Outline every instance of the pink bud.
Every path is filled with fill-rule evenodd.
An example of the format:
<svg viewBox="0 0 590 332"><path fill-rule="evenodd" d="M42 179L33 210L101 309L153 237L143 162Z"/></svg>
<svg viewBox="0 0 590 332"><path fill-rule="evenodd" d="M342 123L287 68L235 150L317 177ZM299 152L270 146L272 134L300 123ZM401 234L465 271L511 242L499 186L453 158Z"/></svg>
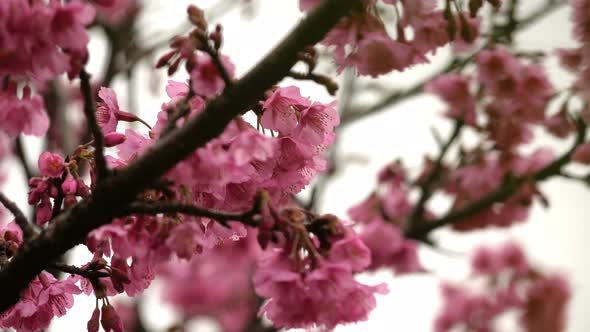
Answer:
<svg viewBox="0 0 590 332"><path fill-rule="evenodd" d="M167 53L160 57L156 64L155 68L160 68L166 65L172 58L172 57L178 52L174 50Z"/></svg>
<svg viewBox="0 0 590 332"><path fill-rule="evenodd" d="M123 324L114 307L113 308L110 304L102 307L102 315L101 322L103 329L107 332L123 332Z"/></svg>
<svg viewBox="0 0 590 332"><path fill-rule="evenodd" d="M105 146L108 147L113 147L123 143L126 140L126 136L123 134L115 132L112 132L104 136L105 142Z"/></svg>
<svg viewBox="0 0 590 332"><path fill-rule="evenodd" d="M99 322L100 312L98 306L93 312L93 313L90 319L87 324L87 328L88 332L98 332L99 328Z"/></svg>
<svg viewBox="0 0 590 332"><path fill-rule="evenodd" d="M52 205L49 199L47 196L42 199L41 203L37 206L36 211L36 222L38 225L42 225L46 223L51 219L52 213Z"/></svg>
<svg viewBox="0 0 590 332"><path fill-rule="evenodd" d="M61 186L63 192L67 195L73 195L76 193L77 187L77 183L73 176L69 173Z"/></svg>
<svg viewBox="0 0 590 332"><path fill-rule="evenodd" d="M59 177L62 175L64 168L64 160L60 155L51 153L46 151L40 155L38 162L38 166L40 171L43 176L54 177Z"/></svg>

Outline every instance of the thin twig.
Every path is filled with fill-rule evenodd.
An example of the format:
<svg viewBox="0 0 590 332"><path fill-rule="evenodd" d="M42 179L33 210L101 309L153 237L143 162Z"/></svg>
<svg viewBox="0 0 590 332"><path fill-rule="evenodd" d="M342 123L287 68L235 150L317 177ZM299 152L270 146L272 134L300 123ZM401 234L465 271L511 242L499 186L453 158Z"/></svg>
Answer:
<svg viewBox="0 0 590 332"><path fill-rule="evenodd" d="M231 213L198 207L193 205L176 202L170 202L162 201L160 202L134 202L122 211L122 215L139 214L164 214L177 213L189 215L197 217L204 217L216 220L223 225L227 227L229 221L237 221L246 225L252 226L256 226L257 222L254 217L258 214L258 204L254 204L253 208L247 211L240 213Z"/></svg>
<svg viewBox="0 0 590 332"><path fill-rule="evenodd" d="M35 234L35 232L31 224L20 208L12 201L6 197L4 193L0 192L0 203L14 215L16 224L21 228L23 233L24 239L27 240L31 239Z"/></svg>
<svg viewBox="0 0 590 332"><path fill-rule="evenodd" d="M90 83L90 76L83 68L79 75L81 83L80 85L82 94L84 98L84 111L88 127L93 136L95 149L94 153L94 157L96 169L96 177L100 180L108 174L108 170L106 164L106 160L104 154L104 139L103 134L98 124L96 117L96 107Z"/></svg>
<svg viewBox="0 0 590 332"><path fill-rule="evenodd" d="M101 278L110 277L110 273L106 272L92 270L88 270L71 265L69 265L62 263L52 263L51 267L62 272L74 275L78 275L88 279L94 279Z"/></svg>
<svg viewBox="0 0 590 332"><path fill-rule="evenodd" d="M458 137L464 124L462 120L456 120L452 133L442 147L436 160L432 168L427 177L421 185L420 188L420 195L417 203L408 220L408 225L409 227L418 220L422 219L426 204L433 192L433 186L438 178L443 168L443 161L449 149Z"/></svg>

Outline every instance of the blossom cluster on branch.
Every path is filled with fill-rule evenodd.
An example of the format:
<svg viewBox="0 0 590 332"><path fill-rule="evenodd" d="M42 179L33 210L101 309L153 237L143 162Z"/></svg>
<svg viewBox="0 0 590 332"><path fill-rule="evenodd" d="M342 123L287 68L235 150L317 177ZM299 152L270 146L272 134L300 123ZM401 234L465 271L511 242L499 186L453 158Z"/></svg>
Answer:
<svg viewBox="0 0 590 332"><path fill-rule="evenodd" d="M587 177L570 174L564 168L571 163L590 165L590 143L585 138L590 119L586 78L589 70L587 0L573 0L575 32L580 48L557 50L554 55L517 51L511 41L521 19L515 14L518 1L400 0L299 0L299 7L305 16L289 36L247 74L238 78L231 56L222 52L225 35L222 24L211 26L203 10L192 4L186 9L190 30L170 39L167 50L151 65L153 69L166 68L168 75L183 74L185 80L169 80L165 87L168 100L156 108L153 123L120 102L121 93L109 86L116 75L128 74L129 81L142 49L140 45L123 46L121 40L132 33L142 6L134 0L7 0L0 3L0 163L17 156L27 177L32 219L0 191L0 202L14 218L0 227L0 328L25 332L42 331L74 305L74 295L85 294L95 298L95 308L87 323L87 331L146 331L136 310L111 302L113 295L140 296L157 277L163 282L162 300L174 306L183 319L170 329L184 331L189 320L203 316L215 319L223 331L270 331L295 328L333 330L339 325L365 321L389 288L383 283L368 285L355 279L359 273L390 269L395 275L430 271L418 252L420 245L439 245L430 233L446 225L459 232L471 232L491 227L504 228L526 220L535 199L548 206L539 183L555 175L588 183ZM338 89L335 75L319 73L320 49L329 55L335 74L347 69L372 78L426 64L443 46L466 57L447 71L423 83L418 90L437 96L447 106L443 116L455 126L435 157L425 156L422 168L413 171L400 160L391 161L378 175L373 193L347 211L351 220L314 210L314 195L305 203L298 195L318 177L329 178L337 165L326 157L337 138L336 130L349 104L319 102L303 95L298 85L281 84L283 78L312 81L334 95ZM449 331L457 327L475 331L492 331L496 318L509 310L519 310L519 321L525 331L563 332L571 289L566 277L534 267L515 243L496 249L483 248L474 252L472 279L484 280L482 290L476 291L446 282L442 286L443 308L433 324L434 331ZM87 72L89 32L93 28L104 29L113 49L105 75L99 79ZM84 117L84 129L75 131L74 144L50 134L80 125L68 117L55 89L66 86ZM561 91L554 87L540 59L557 55L563 68L579 75L575 83ZM49 148L37 157L37 170L31 170L20 135L45 136ZM539 130L574 144L564 152L555 152L547 145L525 154ZM68 265L61 257L76 244L86 247L93 257L83 266ZM449 199L447 211L432 210L431 199L437 194ZM307 69L304 73L292 70L298 62ZM0 167L0 183L10 173ZM477 138L475 144L466 142L465 135ZM122 122L138 124L124 130ZM16 138L12 153L9 138Z"/></svg>

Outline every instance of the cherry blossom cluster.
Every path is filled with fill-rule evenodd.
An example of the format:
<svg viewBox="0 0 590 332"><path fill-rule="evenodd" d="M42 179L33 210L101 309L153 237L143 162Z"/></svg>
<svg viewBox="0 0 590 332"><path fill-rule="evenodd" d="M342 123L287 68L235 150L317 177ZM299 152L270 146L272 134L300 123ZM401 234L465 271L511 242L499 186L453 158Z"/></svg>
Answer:
<svg viewBox="0 0 590 332"><path fill-rule="evenodd" d="M369 75L374 77L394 71L402 71L414 65L428 62L426 55L451 42L458 44L472 44L479 34L479 22L476 17L477 13L483 5L483 1L470 1L470 8L462 8L457 0L446 1L444 9L438 9L437 0L420 0L416 1L406 0L363 0L363 10L343 19L326 37L322 43L334 48L334 60L341 70L348 66L355 67L360 75ZM300 9L307 11L317 6L319 0L300 0ZM500 5L500 1L487 1L497 9ZM395 24L388 23L395 19ZM389 32L394 29L395 35ZM386 15L384 19L381 15Z"/></svg>
<svg viewBox="0 0 590 332"><path fill-rule="evenodd" d="M409 197L411 188L406 170L400 162L394 162L382 169L378 176L378 187L364 201L349 209L348 214L360 227L360 238L371 251L371 263L368 269L375 270L382 268L392 269L396 274L410 273L422 271L423 267L419 260L417 251L418 243L410 239L405 238L404 231L407 226L407 220L413 210L414 206Z"/></svg>
<svg viewBox="0 0 590 332"><path fill-rule="evenodd" d="M130 14L137 7L134 0L119 0L97 1L91 4L79 0L64 2L57 0L46 1L8 0L0 3L0 47L2 51L0 55L0 95L0 131L14 138L20 134L40 136L45 134L49 126L49 118L45 112L43 99L33 91L32 86L38 90L44 90L47 82L64 73L71 79L77 76L80 70L89 58L87 47L89 37L86 27L93 23L97 10L101 17L114 24Z"/></svg>
<svg viewBox="0 0 590 332"><path fill-rule="evenodd" d="M520 248L515 243L507 243L498 248L481 247L476 250L472 259L472 273L469 281L458 284L447 282L442 284L441 291L444 302L443 306L435 322L435 331L450 331L455 328L459 328L476 331L494 331L497 318L508 311L517 311L519 322L524 331L561 331L565 329L566 311L571 293L570 286L564 277L558 274L547 274L532 267ZM476 285L485 285L482 289Z"/></svg>

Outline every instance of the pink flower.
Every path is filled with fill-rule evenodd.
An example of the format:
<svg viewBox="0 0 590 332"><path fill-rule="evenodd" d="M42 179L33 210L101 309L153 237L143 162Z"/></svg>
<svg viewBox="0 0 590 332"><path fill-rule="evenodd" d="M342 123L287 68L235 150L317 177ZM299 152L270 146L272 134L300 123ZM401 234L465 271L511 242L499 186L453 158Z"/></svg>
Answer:
<svg viewBox="0 0 590 332"><path fill-rule="evenodd" d="M430 51L434 51L439 47L443 46L449 42L449 39L447 31L447 22L444 17L441 11L435 12L427 16L423 19L417 20L413 22L413 27L415 31L415 36L411 43L420 53L426 53Z"/></svg>
<svg viewBox="0 0 590 332"><path fill-rule="evenodd" d="M46 272L42 272L39 276L31 282L28 289L24 291L19 302L5 312L0 319L0 326L14 328L17 332L38 331L47 328L53 317L60 317L66 314L66 311L73 306L74 300L73 295L82 293L81 291L74 283L74 279L70 278L60 281L56 280L52 275Z"/></svg>
<svg viewBox="0 0 590 332"><path fill-rule="evenodd" d="M357 222L369 223L377 219L382 219L381 199L376 193L372 193L370 196L360 203L350 208L347 212L351 219Z"/></svg>
<svg viewBox="0 0 590 332"><path fill-rule="evenodd" d="M253 278L256 292L261 296L268 299L259 311L266 314L276 327L293 328L309 328L316 326L332 329L339 324L355 322L367 319L369 312L377 305L374 296L377 292L381 294L388 292L385 285L367 286L359 283L353 278L348 264L323 263L305 275L296 272L291 261L282 251L270 250L261 259Z"/></svg>
<svg viewBox="0 0 590 332"><path fill-rule="evenodd" d="M585 143L578 146L577 146L573 153L571 157L573 161L587 165L590 165L590 143Z"/></svg>
<svg viewBox="0 0 590 332"><path fill-rule="evenodd" d="M194 91L199 95L203 95L207 97L213 97L221 92L225 86L225 84L217 68L208 54L200 54L197 59L197 64L190 74ZM229 57L222 55L220 58L221 62L231 79L235 73L235 66L231 61Z"/></svg>
<svg viewBox="0 0 590 332"><path fill-rule="evenodd" d="M30 88L26 86L23 90L23 99L16 97L16 87L7 91L0 91L0 131L3 131L12 137L17 137L20 133L27 135L41 136L45 134L49 127L49 118L44 110L43 100L39 95L32 96Z"/></svg>
<svg viewBox="0 0 590 332"><path fill-rule="evenodd" d="M478 70L478 78L483 85L491 88L495 83L500 81L507 82L506 79L514 75L520 71L520 65L517 59L505 50L501 48L499 48L492 50L480 52L477 58ZM510 89L509 87L505 89Z"/></svg>
<svg viewBox="0 0 590 332"><path fill-rule="evenodd" d="M494 250L487 247L481 247L477 248L471 260L472 269L477 273L485 275L494 275L500 272L503 267L502 261L498 256Z"/></svg>
<svg viewBox="0 0 590 332"><path fill-rule="evenodd" d="M520 176L530 175L535 173L541 170L555 160L555 154L551 149L547 148L539 148L531 154L527 156L517 156L512 162L511 168L514 174Z"/></svg>
<svg viewBox="0 0 590 332"><path fill-rule="evenodd" d="M569 71L576 73L580 69L582 65L584 60L581 48L576 48L574 49L557 49L556 52L559 59L560 65Z"/></svg>
<svg viewBox="0 0 590 332"><path fill-rule="evenodd" d="M293 136L297 139L311 145L319 145L326 146L332 143L335 136L334 129L339 123L339 116L335 108L336 106L336 102L327 105L316 102L309 107L301 111L299 124L295 129Z"/></svg>
<svg viewBox="0 0 590 332"><path fill-rule="evenodd" d="M301 97L299 88L294 86L290 86L288 87L279 87L266 99L263 105L264 112L261 118L261 123L265 128L277 131L283 134L290 134L297 125L299 117L298 113L309 107L311 104L308 98Z"/></svg>
<svg viewBox="0 0 590 332"><path fill-rule="evenodd" d="M186 317L208 316L218 321L225 332L240 332L245 331L255 311L257 300L252 285L250 277L255 263L255 259L259 252L255 234L239 241L228 242L221 246L217 246L202 254L196 255L189 261L178 261L167 263L163 270L162 277L164 281L162 294L165 301L170 303ZM193 301L196 297L200 301Z"/></svg>
<svg viewBox="0 0 590 332"><path fill-rule="evenodd" d="M89 38L84 27L93 21L94 11L92 7L84 5L77 1L64 4L58 1L52 1L48 3L44 1L7 0L0 3L0 47L3 51L0 57L0 76L13 75L17 77L27 76L36 84L41 84L67 71L71 74L86 60L83 55Z"/></svg>
<svg viewBox="0 0 590 332"><path fill-rule="evenodd" d="M475 125L476 117L475 113L476 109L476 101L470 89L470 79L457 74L448 74L439 76L427 84L425 88L426 91L437 95L449 105L449 110L446 115L450 117L463 120L466 123L470 125Z"/></svg>
<svg viewBox="0 0 590 332"><path fill-rule="evenodd" d="M336 263L348 264L352 272L361 272L371 264L371 252L358 236L349 236L335 242L330 249L330 253L329 260Z"/></svg>
<svg viewBox="0 0 590 332"><path fill-rule="evenodd" d="M376 270L380 268L390 268L398 274L412 273L423 271L417 252L417 245L412 241L406 240L400 231L399 227L393 224L387 223L379 219L375 220L363 227L360 233L359 237L370 250L371 256L371 263L369 267L370 270Z"/></svg>
<svg viewBox="0 0 590 332"><path fill-rule="evenodd" d="M61 48L79 50L85 49L89 39L85 26L89 25L94 20L95 12L94 8L88 4L83 4L76 0L60 6L53 2L55 10L51 23L51 32L56 42Z"/></svg>
<svg viewBox="0 0 590 332"><path fill-rule="evenodd" d="M118 120L117 113L121 112L120 111L116 95L113 89L106 87L101 87L98 94L102 101L97 103L96 114L97 121L103 132L103 134L108 134L116 131Z"/></svg>
<svg viewBox="0 0 590 332"><path fill-rule="evenodd" d="M527 332L557 332L564 331L566 327L566 316L567 305L571 296L571 291L567 281L564 277L557 275L551 276L542 276L534 281L533 285L528 289L524 306L525 310L521 317L521 323Z"/></svg>
<svg viewBox="0 0 590 332"><path fill-rule="evenodd" d="M40 171L43 176L52 177L61 177L64 170L64 159L60 155L52 153L48 151L44 151L40 156L38 162L38 167Z"/></svg>
<svg viewBox="0 0 590 332"><path fill-rule="evenodd" d="M376 32L368 34L362 39L358 45L358 51L347 58L344 62L345 65L352 65L356 67L360 75L369 75L373 77L388 73L394 70L402 71L414 64L423 63L427 62L426 58L415 50L411 45L393 40L386 33Z"/></svg>
<svg viewBox="0 0 590 332"><path fill-rule="evenodd" d="M147 137L132 129L127 129L125 132L126 140L121 144L117 145L118 153L119 157L123 159L124 161L129 162L133 160L142 153L154 143L154 141Z"/></svg>

